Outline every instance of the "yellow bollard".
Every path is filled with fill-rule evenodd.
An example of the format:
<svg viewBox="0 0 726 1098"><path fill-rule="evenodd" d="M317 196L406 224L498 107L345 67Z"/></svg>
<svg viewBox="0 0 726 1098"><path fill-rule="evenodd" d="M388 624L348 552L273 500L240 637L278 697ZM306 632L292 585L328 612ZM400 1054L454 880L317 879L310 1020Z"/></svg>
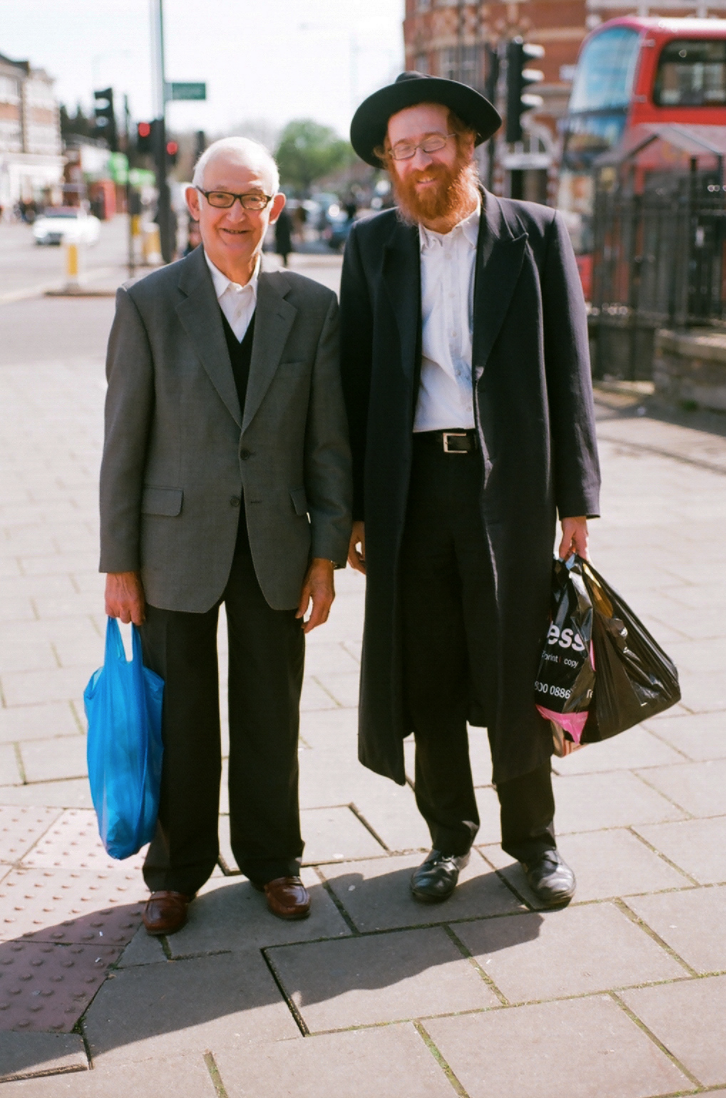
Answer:
<svg viewBox="0 0 726 1098"><path fill-rule="evenodd" d="M160 244L160 235L159 226L154 223L148 223L143 225L143 259L145 264L150 266L161 265L163 261Z"/></svg>
<svg viewBox="0 0 726 1098"><path fill-rule="evenodd" d="M131 216L131 234L133 237L137 237L141 235L141 216L137 214Z"/></svg>
<svg viewBox="0 0 726 1098"><path fill-rule="evenodd" d="M73 290L79 288L79 273L80 269L79 254L79 245L75 242L68 241L64 242L65 256L66 290Z"/></svg>

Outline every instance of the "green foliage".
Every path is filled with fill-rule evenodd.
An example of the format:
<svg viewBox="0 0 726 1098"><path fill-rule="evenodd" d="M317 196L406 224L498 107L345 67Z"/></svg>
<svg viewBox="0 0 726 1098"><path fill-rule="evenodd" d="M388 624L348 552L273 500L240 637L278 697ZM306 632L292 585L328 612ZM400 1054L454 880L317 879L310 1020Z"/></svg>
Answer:
<svg viewBox="0 0 726 1098"><path fill-rule="evenodd" d="M313 182L325 177L351 163L354 155L350 144L340 138L332 129L308 119L298 119L290 122L282 132L275 156L279 167L282 183L300 190L308 190Z"/></svg>

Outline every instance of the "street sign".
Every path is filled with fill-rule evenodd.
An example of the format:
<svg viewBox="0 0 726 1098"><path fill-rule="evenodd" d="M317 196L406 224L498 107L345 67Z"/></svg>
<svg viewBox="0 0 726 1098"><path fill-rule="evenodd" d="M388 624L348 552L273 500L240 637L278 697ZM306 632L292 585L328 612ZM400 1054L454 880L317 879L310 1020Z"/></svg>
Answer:
<svg viewBox="0 0 726 1098"><path fill-rule="evenodd" d="M179 83L167 82L166 87L166 96L167 100L206 100L206 82L185 82Z"/></svg>

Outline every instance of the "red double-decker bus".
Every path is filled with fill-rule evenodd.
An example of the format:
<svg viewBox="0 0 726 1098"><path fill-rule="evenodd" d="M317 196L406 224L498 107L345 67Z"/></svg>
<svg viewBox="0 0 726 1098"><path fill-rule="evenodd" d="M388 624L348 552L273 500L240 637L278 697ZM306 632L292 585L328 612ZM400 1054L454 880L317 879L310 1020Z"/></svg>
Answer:
<svg viewBox="0 0 726 1098"><path fill-rule="evenodd" d="M589 285L594 191L593 166L598 157L625 143L633 128L644 125L671 124L726 126L726 19L676 19L627 16L607 21L590 34L583 43L577 63L564 129L558 205L565 216L575 247L586 293Z"/></svg>

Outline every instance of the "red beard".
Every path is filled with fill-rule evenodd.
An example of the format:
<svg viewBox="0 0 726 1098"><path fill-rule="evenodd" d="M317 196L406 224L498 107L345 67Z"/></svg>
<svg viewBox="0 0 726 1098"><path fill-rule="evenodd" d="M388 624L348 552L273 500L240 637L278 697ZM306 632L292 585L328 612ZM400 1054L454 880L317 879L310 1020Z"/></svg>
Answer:
<svg viewBox="0 0 726 1098"><path fill-rule="evenodd" d="M396 173L395 168L391 171L392 184L401 217L408 223L433 222L444 219L456 222L466 216L471 208L472 194L477 182L476 168L472 161L457 156L456 162L450 167L443 164L432 164L423 171L414 171L402 179ZM435 182L419 192L415 185L421 178L433 178Z"/></svg>

